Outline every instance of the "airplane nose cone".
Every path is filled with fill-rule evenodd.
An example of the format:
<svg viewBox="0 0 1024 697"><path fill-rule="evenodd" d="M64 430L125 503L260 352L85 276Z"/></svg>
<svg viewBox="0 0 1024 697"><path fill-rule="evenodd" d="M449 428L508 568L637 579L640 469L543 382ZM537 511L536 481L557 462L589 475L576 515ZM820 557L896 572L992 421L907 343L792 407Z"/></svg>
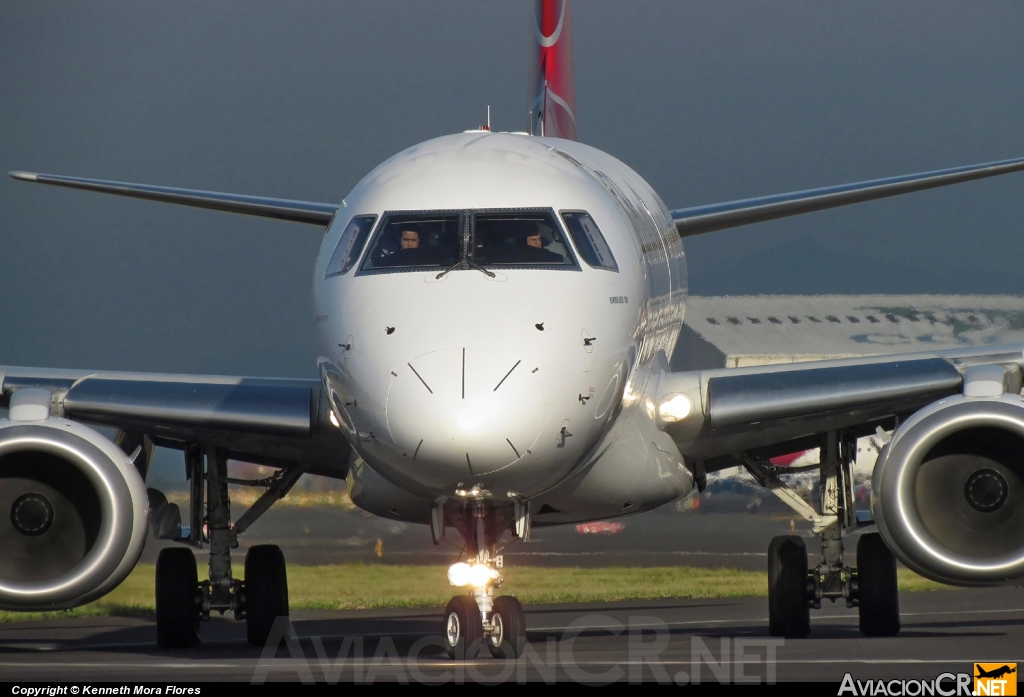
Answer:
<svg viewBox="0 0 1024 697"><path fill-rule="evenodd" d="M534 367L515 354L494 350L468 347L430 352L408 362L393 379L386 404L388 426L392 437L408 463L408 474L427 485L449 486L504 469L527 455L539 436L544 417L545 399Z"/></svg>

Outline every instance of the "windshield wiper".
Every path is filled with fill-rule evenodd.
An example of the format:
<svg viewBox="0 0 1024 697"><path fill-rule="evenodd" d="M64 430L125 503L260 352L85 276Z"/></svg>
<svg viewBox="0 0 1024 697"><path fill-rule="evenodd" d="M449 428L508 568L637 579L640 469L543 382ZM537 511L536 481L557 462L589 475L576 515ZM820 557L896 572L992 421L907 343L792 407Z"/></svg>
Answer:
<svg viewBox="0 0 1024 697"><path fill-rule="evenodd" d="M462 265L462 261L461 259L449 268L439 273L435 277L435 279L440 279L446 275L453 270L454 270Z"/></svg>
<svg viewBox="0 0 1024 697"><path fill-rule="evenodd" d="M492 278L496 277L494 273L486 269L475 262L471 260L467 260L467 262L470 267L480 271L488 276L488 277Z"/></svg>
<svg viewBox="0 0 1024 697"><path fill-rule="evenodd" d="M471 260L468 259L464 261L468 267L480 271L489 277L494 278L496 277L494 273L488 270ZM438 273L435 277L435 279L440 279L450 272L463 265L463 260L461 260L444 271Z"/></svg>

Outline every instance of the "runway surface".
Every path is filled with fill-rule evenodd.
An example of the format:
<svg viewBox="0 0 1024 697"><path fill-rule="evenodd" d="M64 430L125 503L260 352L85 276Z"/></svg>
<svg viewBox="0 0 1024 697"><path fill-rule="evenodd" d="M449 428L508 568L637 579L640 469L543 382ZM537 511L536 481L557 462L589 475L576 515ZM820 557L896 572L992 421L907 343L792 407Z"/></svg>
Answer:
<svg viewBox="0 0 1024 697"><path fill-rule="evenodd" d="M203 646L187 650L160 651L155 645L155 629L152 621L124 618L78 618L0 624L0 681L157 681L181 685L193 680L275 681L279 680L428 682L574 680L589 682L644 680L676 682L825 680L839 682L848 671L856 680L933 678L943 672L971 673L973 662L1013 662L1024 658L1024 588L1001 588L908 593L901 594L903 632L896 638L865 638L858 632L856 610L829 604L812 613L812 637L784 641L768 636L766 598L626 602L527 607L528 651L517 663L485 657L463 663L450 662L440 649L441 610L307 611L292 614L295 640L289 645L283 624L276 656L246 644L244 623L217 619L202 626Z"/></svg>

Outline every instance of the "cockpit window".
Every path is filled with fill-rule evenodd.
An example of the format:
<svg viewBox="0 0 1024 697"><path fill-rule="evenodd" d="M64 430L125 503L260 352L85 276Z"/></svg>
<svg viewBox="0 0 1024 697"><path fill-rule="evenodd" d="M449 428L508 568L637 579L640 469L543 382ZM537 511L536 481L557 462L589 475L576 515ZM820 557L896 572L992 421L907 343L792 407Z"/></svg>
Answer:
<svg viewBox="0 0 1024 697"><path fill-rule="evenodd" d="M473 262L485 267L494 265L576 267L575 261L552 214L546 211L520 211L516 212L482 212L474 214Z"/></svg>
<svg viewBox="0 0 1024 697"><path fill-rule="evenodd" d="M470 269L485 270L489 267L580 270L568 239L552 209L496 210L480 210L385 213L359 268L358 275L404 271L440 271L442 276L451 272Z"/></svg>
<svg viewBox="0 0 1024 697"><path fill-rule="evenodd" d="M347 273L355 264L364 247L370 231L376 219L376 215L354 216L345 229L327 267L325 278Z"/></svg>
<svg viewBox="0 0 1024 697"><path fill-rule="evenodd" d="M594 268L618 271L617 264L605 239L591 216L585 212L571 211L567 212L563 211L562 216L578 252L587 264Z"/></svg>
<svg viewBox="0 0 1024 697"><path fill-rule="evenodd" d="M389 214L381 224L371 250L360 267L362 271L401 269L409 270L442 268L446 269L459 262L461 255L460 215L456 213Z"/></svg>

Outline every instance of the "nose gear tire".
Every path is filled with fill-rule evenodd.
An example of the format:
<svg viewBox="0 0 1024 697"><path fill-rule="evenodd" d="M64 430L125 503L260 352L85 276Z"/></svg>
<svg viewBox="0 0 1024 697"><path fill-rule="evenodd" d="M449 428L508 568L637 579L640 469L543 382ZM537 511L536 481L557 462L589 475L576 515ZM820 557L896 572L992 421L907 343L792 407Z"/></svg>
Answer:
<svg viewBox="0 0 1024 697"><path fill-rule="evenodd" d="M878 533L870 533L860 536L857 547L857 564L858 570L860 631L867 636L895 636L900 631L901 625L899 610L897 575L897 566L895 558Z"/></svg>
<svg viewBox="0 0 1024 697"><path fill-rule="evenodd" d="M478 656L479 650L484 642L482 620L479 608L474 599L468 596L455 596L447 605L444 616L444 640L449 658L457 660L473 659Z"/></svg>
<svg viewBox="0 0 1024 697"><path fill-rule="evenodd" d="M805 638L810 632L810 608L807 588L808 568L807 553L805 543L801 536L776 536L769 545L768 556L769 628L771 635L789 638Z"/></svg>
<svg viewBox="0 0 1024 697"><path fill-rule="evenodd" d="M494 658L516 659L522 655L525 647L526 634L525 629L525 617L521 603L516 598L509 596L495 597L492 613L492 623L496 626L502 628L500 634L489 637L488 648Z"/></svg>
<svg viewBox="0 0 1024 697"><path fill-rule="evenodd" d="M160 550L156 567L156 613L157 643L162 648L184 648L195 647L200 643L199 630L200 617L196 601L198 594L198 577L195 557L191 549L176 547Z"/></svg>
<svg viewBox="0 0 1024 697"><path fill-rule="evenodd" d="M245 608L247 628L247 640L250 645L261 647L265 645L277 617L289 617L288 589L285 557L277 545L259 545L249 548L245 560Z"/></svg>

